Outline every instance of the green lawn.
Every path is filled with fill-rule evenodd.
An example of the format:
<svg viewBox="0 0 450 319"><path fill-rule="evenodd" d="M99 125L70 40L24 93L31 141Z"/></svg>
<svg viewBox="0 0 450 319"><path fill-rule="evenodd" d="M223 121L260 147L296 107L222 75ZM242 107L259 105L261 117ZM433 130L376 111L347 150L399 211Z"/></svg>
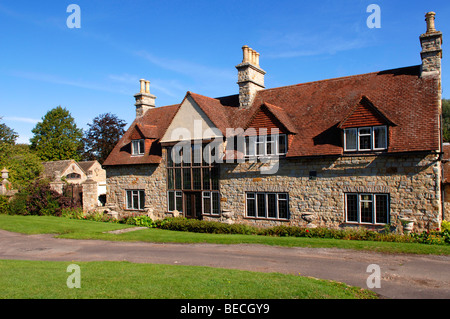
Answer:
<svg viewBox="0 0 450 319"><path fill-rule="evenodd" d="M68 288L67 279L72 273L67 271L67 267L74 262L22 261L12 260L0 260L0 299L124 299L236 299L370 299L377 298L375 293L355 287L351 287L341 283L298 276L275 273L261 273L245 271L220 269L207 267L171 265L143 264L135 264L127 262L75 262L80 268L80 280L81 288Z"/></svg>
<svg viewBox="0 0 450 319"><path fill-rule="evenodd" d="M432 254L445 255L450 255L450 246L409 243L400 243L365 241L358 241L331 239L308 238L276 237L249 235L226 235L182 232L154 229L146 229L117 235L104 233L108 231L131 227L127 225L80 220L76 220L64 218L41 216L13 216L0 214L0 229L29 234L47 233L54 234L61 238L110 240L119 241L137 241L154 242L203 243L234 244L244 243L249 244L261 244L294 247L319 247L367 250L391 253Z"/></svg>

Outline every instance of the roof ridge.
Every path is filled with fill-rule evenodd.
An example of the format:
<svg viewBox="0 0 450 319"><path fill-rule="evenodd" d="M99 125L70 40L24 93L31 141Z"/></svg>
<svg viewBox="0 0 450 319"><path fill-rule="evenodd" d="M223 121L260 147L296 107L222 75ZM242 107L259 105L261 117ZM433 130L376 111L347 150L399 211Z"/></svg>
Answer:
<svg viewBox="0 0 450 319"><path fill-rule="evenodd" d="M350 78L357 78L365 76L374 74L378 74L391 71L420 67L420 65L415 65L411 66L397 68L384 70L371 72L364 73L339 77L334 78L311 81L300 83L283 86L273 88L265 89L257 92L262 92L280 89L283 88L293 87L307 85L315 83L329 82L336 81L346 80Z"/></svg>

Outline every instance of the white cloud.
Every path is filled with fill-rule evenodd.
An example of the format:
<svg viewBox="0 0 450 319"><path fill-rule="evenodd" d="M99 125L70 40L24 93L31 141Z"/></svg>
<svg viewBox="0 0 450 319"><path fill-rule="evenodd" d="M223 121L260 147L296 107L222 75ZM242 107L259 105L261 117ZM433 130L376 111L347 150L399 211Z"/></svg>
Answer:
<svg viewBox="0 0 450 319"><path fill-rule="evenodd" d="M39 122L41 120L37 119L30 118L24 117L20 117L12 116L10 117L3 117L2 120L6 121L17 122L21 122L35 124Z"/></svg>

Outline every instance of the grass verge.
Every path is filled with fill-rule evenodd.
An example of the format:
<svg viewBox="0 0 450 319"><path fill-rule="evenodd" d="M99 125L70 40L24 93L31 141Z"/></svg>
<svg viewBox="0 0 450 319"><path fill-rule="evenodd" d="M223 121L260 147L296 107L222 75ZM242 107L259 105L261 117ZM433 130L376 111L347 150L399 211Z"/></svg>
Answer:
<svg viewBox="0 0 450 319"><path fill-rule="evenodd" d="M178 243L203 243L226 244L259 244L290 247L335 248L365 250L390 253L430 254L443 255L450 255L450 245L436 245L412 243L405 243L347 240L333 239L286 237L279 237L247 235L212 234L171 231L151 228L122 234L109 234L104 232L131 227L128 225L81 220L68 219L59 217L6 215L0 214L0 229L27 234L37 234L42 233L55 234L61 238L110 240L117 241L132 241Z"/></svg>
<svg viewBox="0 0 450 319"><path fill-rule="evenodd" d="M183 266L148 264L137 264L126 262L76 262L80 269L80 289L67 287L67 279L72 274L67 272L67 267L74 262L27 261L9 260L0 260L0 287L0 299L7 299L129 299L289 299L373 299L377 298L376 294L370 291L336 282L305 277L275 273L265 273L194 266Z"/></svg>

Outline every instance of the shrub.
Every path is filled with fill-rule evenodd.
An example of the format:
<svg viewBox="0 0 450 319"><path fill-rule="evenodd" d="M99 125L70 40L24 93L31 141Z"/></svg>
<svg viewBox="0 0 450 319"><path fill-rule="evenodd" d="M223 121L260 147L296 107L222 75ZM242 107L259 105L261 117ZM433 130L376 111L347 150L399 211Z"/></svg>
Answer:
<svg viewBox="0 0 450 319"><path fill-rule="evenodd" d="M43 180L39 180L31 185L29 188L29 195L27 196L26 203L27 214L34 215L40 215L61 216L63 208L73 208L76 206L72 199L64 196L51 189L50 185L47 181Z"/></svg>
<svg viewBox="0 0 450 319"><path fill-rule="evenodd" d="M21 191L23 192L16 193L9 203L7 213L13 215L28 215L27 204L27 199L29 194L27 192Z"/></svg>
<svg viewBox="0 0 450 319"><path fill-rule="evenodd" d="M8 213L9 207L9 201L8 197L1 195L0 196L0 214L4 214Z"/></svg>
<svg viewBox="0 0 450 319"><path fill-rule="evenodd" d="M134 225L141 227L148 227L150 228L155 227L155 224L151 218L146 215L141 215L137 216L131 216L127 218L125 218L123 222L127 224Z"/></svg>
<svg viewBox="0 0 450 319"><path fill-rule="evenodd" d="M443 232L446 231L450 232L450 222L445 220L443 220L441 224L441 228Z"/></svg>

